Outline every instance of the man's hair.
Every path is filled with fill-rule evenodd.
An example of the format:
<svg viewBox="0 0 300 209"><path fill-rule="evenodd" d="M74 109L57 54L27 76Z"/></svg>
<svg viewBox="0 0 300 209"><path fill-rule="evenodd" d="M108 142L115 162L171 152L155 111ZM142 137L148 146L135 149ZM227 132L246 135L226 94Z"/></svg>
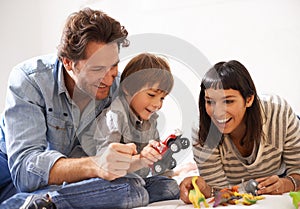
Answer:
<svg viewBox="0 0 300 209"><path fill-rule="evenodd" d="M136 93L144 89L148 89L153 87L153 86L157 85L156 88L165 92L169 93L173 87L174 81L168 62L163 58L159 56L153 54L147 53L143 53L138 55L131 59L125 67L121 75L121 80L120 88L122 92L126 91L126 94L132 96Z"/></svg>
<svg viewBox="0 0 300 209"><path fill-rule="evenodd" d="M85 8L77 12L72 13L68 18L66 22L58 49L58 56L60 60L65 57L73 61L81 60L86 58L85 50L89 42L93 41L100 43L109 43L116 42L118 46L127 47L130 41L126 40L128 33L124 27L120 25L120 23L103 12L97 10L93 10L89 8Z"/></svg>

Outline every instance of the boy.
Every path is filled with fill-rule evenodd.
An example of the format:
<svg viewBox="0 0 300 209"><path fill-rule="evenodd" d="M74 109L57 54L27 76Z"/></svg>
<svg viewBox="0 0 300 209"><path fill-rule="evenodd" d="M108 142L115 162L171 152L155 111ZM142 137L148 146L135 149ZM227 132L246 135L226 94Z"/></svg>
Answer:
<svg viewBox="0 0 300 209"><path fill-rule="evenodd" d="M172 89L174 82L168 63L162 58L153 54L147 53L143 53L133 58L126 66L121 76L121 81L119 91L119 96L112 102L111 106L104 110L98 118L95 126L90 128L86 135L82 138L81 144L85 152L89 155L101 156L110 143L114 142L129 143L133 143L136 145L138 154L133 156L131 164L128 170L128 175L124 178L135 177L137 181L141 181L143 186L147 191L149 195L149 203L159 201L170 199L177 199L179 193L178 186L175 180L162 176L153 176L146 178L150 172L149 166L163 157L153 148L159 145L159 134L157 128L157 112L162 106L164 99Z"/></svg>

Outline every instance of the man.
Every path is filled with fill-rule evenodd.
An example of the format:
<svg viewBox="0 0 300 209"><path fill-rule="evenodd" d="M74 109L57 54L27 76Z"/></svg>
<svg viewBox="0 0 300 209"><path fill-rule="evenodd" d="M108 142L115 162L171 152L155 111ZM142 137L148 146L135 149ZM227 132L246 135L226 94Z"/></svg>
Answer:
<svg viewBox="0 0 300 209"><path fill-rule="evenodd" d="M94 207L101 208L127 208L140 206L147 202L147 195L123 182L117 180L126 174L129 167L132 155L136 153L135 144L111 144L102 157L87 157L81 148L78 139L105 107L109 106L117 88L118 65L119 59L118 53L121 46L128 46L127 31L121 24L101 11L86 8L69 16L63 32L57 56L50 55L37 57L22 63L15 67L10 75L2 127L3 133L1 148L1 161L8 159L8 164L13 182L17 190L21 192L1 204L5 208L18 208L23 204L23 200L28 196L28 192L41 193L52 191L51 200L49 196L45 197L37 195L30 196L22 208L89 208ZM111 201L114 196L118 196L118 201ZM116 179L113 183L109 181ZM94 202L90 200L96 198Z"/></svg>

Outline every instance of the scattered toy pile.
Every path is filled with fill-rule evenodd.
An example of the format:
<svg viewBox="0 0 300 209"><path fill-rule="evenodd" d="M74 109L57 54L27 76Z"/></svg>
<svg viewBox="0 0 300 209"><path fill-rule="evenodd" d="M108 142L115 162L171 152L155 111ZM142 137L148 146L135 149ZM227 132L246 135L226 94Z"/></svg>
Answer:
<svg viewBox="0 0 300 209"><path fill-rule="evenodd" d="M239 193L238 190L238 186L234 186L231 188L226 188L216 192L215 195L209 202L214 207L221 205L221 206L225 206L229 204L234 204L234 205L238 204L249 205L255 204L258 200L264 199L264 197L262 196L256 196L250 193ZM200 191L197 184L196 185L197 176L196 176L192 178L192 183L194 187L194 189L189 191L189 198L195 208L200 208L201 206L200 205L202 201L204 205L208 209L209 205L206 201L205 197L204 196Z"/></svg>
<svg viewBox="0 0 300 209"><path fill-rule="evenodd" d="M215 197L209 202L213 202L213 207L215 207L219 205L221 205L225 206L229 204L233 204L235 205L240 203L244 205L251 205L256 203L258 199L259 200L264 199L264 197L262 196L256 196L250 193L239 193L238 190L238 186L235 186L230 189L226 188L216 192Z"/></svg>

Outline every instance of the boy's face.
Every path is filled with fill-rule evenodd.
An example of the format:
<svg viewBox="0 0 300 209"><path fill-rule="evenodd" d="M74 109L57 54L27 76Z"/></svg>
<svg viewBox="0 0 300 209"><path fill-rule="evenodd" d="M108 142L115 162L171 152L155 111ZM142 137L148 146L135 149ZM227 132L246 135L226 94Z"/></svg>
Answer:
<svg viewBox="0 0 300 209"><path fill-rule="evenodd" d="M159 110L162 106L163 102L164 99L167 94L166 92L153 88L148 89L142 90L135 94L130 102L130 106L134 113L142 120L149 120L152 114Z"/></svg>

